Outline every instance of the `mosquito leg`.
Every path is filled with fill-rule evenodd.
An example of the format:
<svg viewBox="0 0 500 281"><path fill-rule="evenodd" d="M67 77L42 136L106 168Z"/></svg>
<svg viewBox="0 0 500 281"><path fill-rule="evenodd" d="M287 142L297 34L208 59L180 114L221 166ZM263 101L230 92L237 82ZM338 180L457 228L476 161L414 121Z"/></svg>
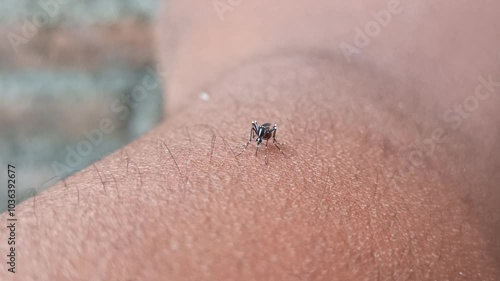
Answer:
<svg viewBox="0 0 500 281"><path fill-rule="evenodd" d="M278 143L278 144L280 143L276 140L276 136L277 128L275 127L271 130L273 134L272 135L273 139L273 143Z"/></svg>
<svg viewBox="0 0 500 281"><path fill-rule="evenodd" d="M268 161L268 138L266 141L265 149L266 147L265 162L267 166L269 162Z"/></svg>
<svg viewBox="0 0 500 281"><path fill-rule="evenodd" d="M252 126L250 133L249 139L245 147L246 150L247 147L254 137L255 130Z"/></svg>
<svg viewBox="0 0 500 281"><path fill-rule="evenodd" d="M273 143L279 150L282 154L286 154L281 150L280 145L279 147L277 143Z"/></svg>
<svg viewBox="0 0 500 281"><path fill-rule="evenodd" d="M277 129L275 128L273 128L273 136L272 134L273 139L273 143L279 150L283 155L284 153L281 149L279 145L281 145L276 139L276 137L275 137Z"/></svg>
<svg viewBox="0 0 500 281"><path fill-rule="evenodd" d="M245 150L246 152L246 150L248 146L252 140L254 136L255 130L253 126L252 127L250 133L249 139L246 144L244 148L240 153L235 156L237 156L241 155Z"/></svg>

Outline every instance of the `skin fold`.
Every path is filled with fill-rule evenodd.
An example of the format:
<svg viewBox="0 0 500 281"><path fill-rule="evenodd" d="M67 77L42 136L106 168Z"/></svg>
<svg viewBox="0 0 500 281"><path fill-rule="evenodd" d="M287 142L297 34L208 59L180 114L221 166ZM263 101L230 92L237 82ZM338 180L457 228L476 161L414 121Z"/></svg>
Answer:
<svg viewBox="0 0 500 281"><path fill-rule="evenodd" d="M480 5L462 1L401 1L402 11L348 63L338 44L353 41L356 26L363 26L373 18L370 12L388 8L389 1L274 1L243 1L220 20L211 2L185 1L167 2L157 27L158 50L166 76L167 119L155 129L131 144L18 206L17 215L23 221L17 233L19 273L6 275L9 280L496 280L500 279L499 144L500 128L498 111L500 88L491 86L490 95L470 111L464 106L475 94L481 76L500 82L500 40L494 36L500 26L497 1L485 1ZM271 143L267 149L269 165L264 162L266 147L262 146L256 158L254 142L240 156L254 120L278 124L277 141L284 142L282 155ZM6 272L6 263L0 263L0 277ZM0 228L0 237L7 237L7 228ZM200 92L205 92L210 99L199 99ZM1 253L7 250L6 242L1 244Z"/></svg>

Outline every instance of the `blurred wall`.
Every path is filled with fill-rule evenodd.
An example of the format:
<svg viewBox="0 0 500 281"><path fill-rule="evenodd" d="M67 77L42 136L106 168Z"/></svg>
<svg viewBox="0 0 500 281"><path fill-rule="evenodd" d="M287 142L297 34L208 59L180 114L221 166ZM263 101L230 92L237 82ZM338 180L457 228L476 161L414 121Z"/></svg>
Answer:
<svg viewBox="0 0 500 281"><path fill-rule="evenodd" d="M25 199L53 185L59 178L68 176L119 148L152 128L160 121L162 114L161 86L158 82L157 65L153 50L152 25L160 0L125 1L121 0L93 1L61 0L21 1L2 2L0 11L0 92L0 188L0 211L6 210L7 203L7 164L15 165L17 169L17 199ZM67 157L76 152L79 157Z"/></svg>

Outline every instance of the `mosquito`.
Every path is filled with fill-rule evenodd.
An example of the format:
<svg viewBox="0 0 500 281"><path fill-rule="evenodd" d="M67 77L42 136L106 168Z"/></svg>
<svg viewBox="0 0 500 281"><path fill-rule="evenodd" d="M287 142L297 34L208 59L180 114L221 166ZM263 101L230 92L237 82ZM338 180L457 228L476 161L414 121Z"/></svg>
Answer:
<svg viewBox="0 0 500 281"><path fill-rule="evenodd" d="M247 148L250 143L255 139L257 145L255 155L257 156L260 145L265 140L265 144L266 150L265 161L268 165L268 151L267 151L269 139L273 138L272 139L273 144L277 147L282 154L284 154L279 145L283 145L276 140L276 133L278 128L276 124L266 123L259 125L257 121L253 121L248 142L246 144L244 150L237 155L238 156L242 154Z"/></svg>

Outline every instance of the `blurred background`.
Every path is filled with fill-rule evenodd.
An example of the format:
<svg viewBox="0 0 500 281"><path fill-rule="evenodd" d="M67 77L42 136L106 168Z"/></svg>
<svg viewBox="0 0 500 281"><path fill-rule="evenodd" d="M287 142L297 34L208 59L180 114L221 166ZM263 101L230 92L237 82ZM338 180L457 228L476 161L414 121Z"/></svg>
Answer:
<svg viewBox="0 0 500 281"><path fill-rule="evenodd" d="M0 8L0 169L0 212L7 209L7 164L16 166L17 182L16 197L19 202L53 185L59 180L91 164L153 128L162 118L163 106L156 59L154 54L153 27L155 15L161 0L110 0L104 1L88 0L84 1L70 0L2 1Z"/></svg>

